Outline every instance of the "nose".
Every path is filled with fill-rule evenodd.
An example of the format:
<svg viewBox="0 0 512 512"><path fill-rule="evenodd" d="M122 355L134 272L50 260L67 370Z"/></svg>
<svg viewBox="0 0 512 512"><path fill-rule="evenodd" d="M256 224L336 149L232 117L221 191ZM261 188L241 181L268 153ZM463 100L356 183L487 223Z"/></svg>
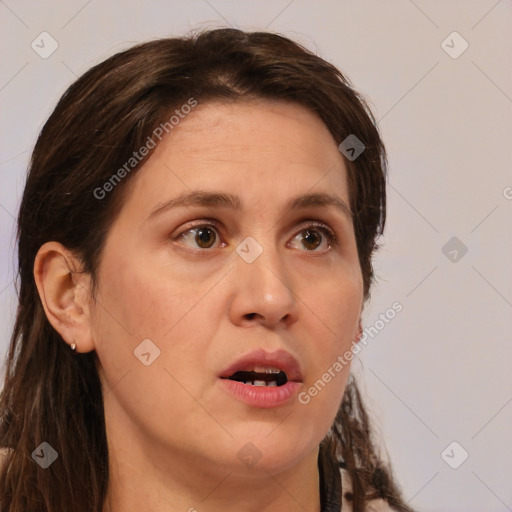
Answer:
<svg viewBox="0 0 512 512"><path fill-rule="evenodd" d="M270 328L288 327L297 321L298 315L297 298L294 288L294 277L284 261L284 254L273 248L268 244L254 261L250 262L237 254L234 259L234 267L230 273L234 288L229 313L231 321L236 325L243 326L263 325Z"/></svg>

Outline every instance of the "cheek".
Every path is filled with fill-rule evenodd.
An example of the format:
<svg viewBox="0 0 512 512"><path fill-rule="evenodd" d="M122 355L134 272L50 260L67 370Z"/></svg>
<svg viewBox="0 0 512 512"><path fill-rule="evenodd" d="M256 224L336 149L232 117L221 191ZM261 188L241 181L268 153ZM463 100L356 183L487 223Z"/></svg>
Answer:
<svg viewBox="0 0 512 512"><path fill-rule="evenodd" d="M200 378L207 367L208 356L205 344L216 328L212 318L220 306L208 296L203 298L208 287L191 285L190 280L184 282L178 272L168 279L147 264L113 268L106 265L96 310L95 333L102 378L105 388L105 404L113 419L127 417L150 435L159 438L186 437L194 426L204 424L208 419L194 397L200 397L205 387ZM196 423L189 421L175 422L177 418L196 418ZM146 366L143 359L149 360L150 364ZM173 425L172 433L168 425ZM154 346L145 341L149 339Z"/></svg>
<svg viewBox="0 0 512 512"><path fill-rule="evenodd" d="M307 315L312 319L317 318L319 337L316 343L322 347L322 356L327 357L340 354L354 341L357 335L362 306L363 295L362 274L355 272L351 274L347 274L332 277L315 295L316 299L311 305L311 312Z"/></svg>
<svg viewBox="0 0 512 512"><path fill-rule="evenodd" d="M150 351L150 356L144 356L151 361L155 358L137 385L145 388L165 383L165 387L177 388L169 396L180 396L179 382L187 382L187 389L195 386L199 379L190 380L190 375L198 368L204 368L206 355L205 343L217 328L220 302L213 300L215 293L206 294L210 286L192 281L175 268L170 276L170 269L136 260L128 261L113 257L104 260L100 276L101 285L95 310L94 335L98 354L107 383L112 386L122 378L128 370L133 371L127 380L136 382L140 368L146 368L138 357ZM167 373L157 372L157 367ZM176 376L176 383L171 377Z"/></svg>
<svg viewBox="0 0 512 512"><path fill-rule="evenodd" d="M311 342L308 354L304 354L305 359L310 361L310 371L304 385L304 390L299 396L299 402L315 417L325 432L329 429L340 405L349 375L352 358L352 345L358 333L362 301L362 279L355 272L353 278L341 277L322 288L316 296L316 300L307 314L311 336Z"/></svg>
<svg viewBox="0 0 512 512"><path fill-rule="evenodd" d="M192 286L190 280L185 279L177 269L169 273L169 268L163 268L150 264L147 259L139 261L135 259L129 261L118 258L115 262L111 259L104 262L100 278L102 283L99 301L100 311L108 324L117 324L113 327L123 332L121 337L129 337L134 341L146 338L164 339L197 304L201 298L202 287Z"/></svg>

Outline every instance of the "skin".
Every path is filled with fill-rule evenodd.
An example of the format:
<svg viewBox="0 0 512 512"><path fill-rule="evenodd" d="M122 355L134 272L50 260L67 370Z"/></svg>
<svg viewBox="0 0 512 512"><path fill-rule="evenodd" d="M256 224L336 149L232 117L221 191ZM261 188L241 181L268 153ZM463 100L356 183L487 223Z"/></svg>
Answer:
<svg viewBox="0 0 512 512"><path fill-rule="evenodd" d="M330 206L292 211L285 209L290 198L310 193L330 192L349 204L346 166L333 138L318 116L295 103L261 101L249 103L206 103L195 108L152 153L137 174L131 178L125 202L109 232L98 269L96 295L91 299L90 275L69 272L81 266L71 253L55 241L44 245L36 258L34 273L47 316L66 342L76 342L78 352L97 351L103 388L111 470L105 512L160 511L218 512L233 509L244 512L264 512L277 510L319 512L318 446L333 423L350 371L347 365L306 406L297 400L273 409L254 408L236 400L220 388L218 374L242 355L256 348L288 350L300 363L303 379L300 392L309 389L358 338L363 297L363 285L351 217ZM196 189L234 194L240 198L241 210L237 212L225 207L191 206L168 209L148 219L152 212L171 198ZM248 235L254 238L264 250L253 263L246 263L235 250ZM138 345L149 337L161 353L148 367L133 355ZM311 220L320 222L333 229L338 241L333 245L320 230L309 244L303 240ZM248 443L254 444L262 458L249 468L236 455ZM214 218L219 223L201 240L192 228L211 224Z"/></svg>

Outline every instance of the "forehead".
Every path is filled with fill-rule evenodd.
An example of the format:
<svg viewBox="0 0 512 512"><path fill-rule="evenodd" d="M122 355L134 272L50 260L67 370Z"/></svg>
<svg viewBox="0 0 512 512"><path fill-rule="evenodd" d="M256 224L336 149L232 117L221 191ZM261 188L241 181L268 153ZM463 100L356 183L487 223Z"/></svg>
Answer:
<svg viewBox="0 0 512 512"><path fill-rule="evenodd" d="M309 192L335 192L349 202L347 186L347 169L334 139L325 125L316 114L302 106L292 103L271 101L225 103L213 102L198 105L191 114L183 118L173 130L155 149L149 159L133 178L132 192L136 195L148 195L153 203L164 195L170 197L194 189L236 190L243 191L248 196L257 194L275 198Z"/></svg>
<svg viewBox="0 0 512 512"><path fill-rule="evenodd" d="M189 155L194 156L206 152L212 156L217 155L232 161L235 155L245 160L244 155L254 158L255 154L263 157L273 154L289 161L298 161L303 164L319 165L326 164L328 158L334 156L339 157L335 141L326 126L316 114L301 105L289 102L260 100L248 102L233 102L229 103L211 102L198 106L192 114L185 118L167 140L171 145L186 149ZM165 142L161 146L165 150Z"/></svg>

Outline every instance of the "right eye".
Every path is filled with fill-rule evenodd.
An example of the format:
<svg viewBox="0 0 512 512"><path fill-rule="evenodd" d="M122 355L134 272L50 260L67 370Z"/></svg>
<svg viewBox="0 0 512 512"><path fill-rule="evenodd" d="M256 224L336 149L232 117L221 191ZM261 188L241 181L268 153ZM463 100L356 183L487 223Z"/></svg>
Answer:
<svg viewBox="0 0 512 512"><path fill-rule="evenodd" d="M178 238L187 241L187 245L194 244L195 248L204 249L211 249L217 240L220 240L220 236L216 227L210 224L199 224L191 228L190 228L178 235Z"/></svg>

